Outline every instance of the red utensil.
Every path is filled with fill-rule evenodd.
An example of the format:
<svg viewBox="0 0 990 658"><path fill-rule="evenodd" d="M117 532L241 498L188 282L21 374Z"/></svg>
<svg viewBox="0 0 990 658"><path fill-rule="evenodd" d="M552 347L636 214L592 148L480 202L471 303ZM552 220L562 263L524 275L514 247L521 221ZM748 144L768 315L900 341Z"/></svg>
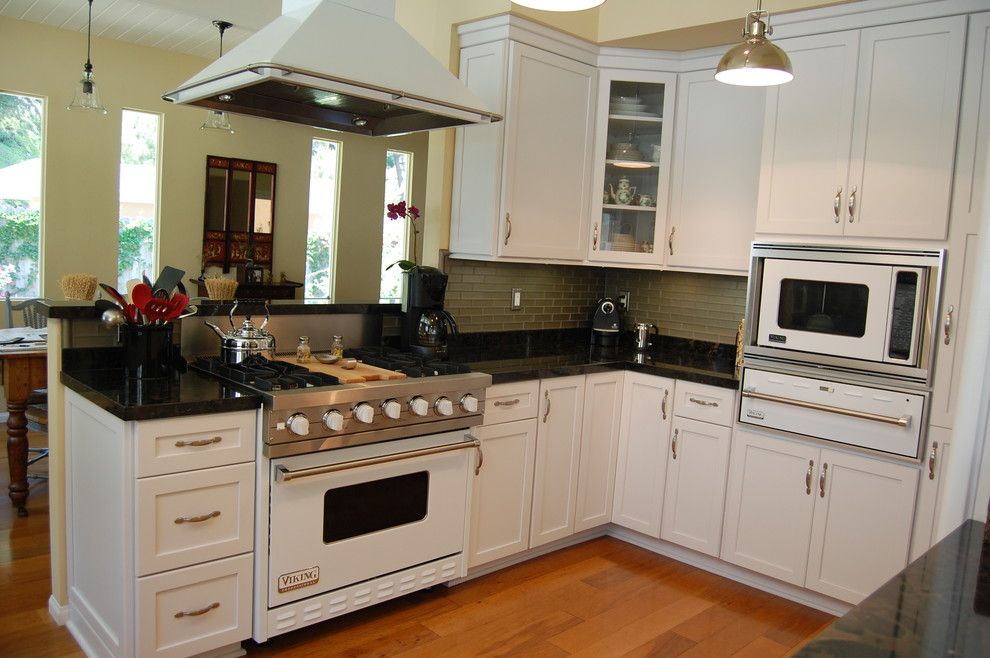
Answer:
<svg viewBox="0 0 990 658"><path fill-rule="evenodd" d="M170 307L171 307L165 318L166 321L174 321L187 308L189 301L189 297L182 293L175 293L169 301Z"/></svg>
<svg viewBox="0 0 990 658"><path fill-rule="evenodd" d="M143 313L145 313L145 308L147 304L153 297L153 292L150 286L144 283L140 283L135 285L131 293L131 302Z"/></svg>

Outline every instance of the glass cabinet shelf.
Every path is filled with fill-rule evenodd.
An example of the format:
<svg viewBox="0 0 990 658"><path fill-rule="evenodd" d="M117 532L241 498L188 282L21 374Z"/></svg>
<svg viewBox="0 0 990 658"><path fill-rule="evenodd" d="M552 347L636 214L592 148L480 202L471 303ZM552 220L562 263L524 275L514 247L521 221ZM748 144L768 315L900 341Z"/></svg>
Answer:
<svg viewBox="0 0 990 658"><path fill-rule="evenodd" d="M641 160L618 160L606 159L606 164L619 168L630 169L638 169L654 167L658 167L660 163Z"/></svg>
<svg viewBox="0 0 990 658"><path fill-rule="evenodd" d="M619 122L655 123L663 123L663 118L659 116L643 114L644 115L615 114L611 113L608 116L609 120L613 120Z"/></svg>
<svg viewBox="0 0 990 658"><path fill-rule="evenodd" d="M652 205L647 206L628 204L603 204L602 206L603 210L618 210L646 212L655 212L657 207Z"/></svg>

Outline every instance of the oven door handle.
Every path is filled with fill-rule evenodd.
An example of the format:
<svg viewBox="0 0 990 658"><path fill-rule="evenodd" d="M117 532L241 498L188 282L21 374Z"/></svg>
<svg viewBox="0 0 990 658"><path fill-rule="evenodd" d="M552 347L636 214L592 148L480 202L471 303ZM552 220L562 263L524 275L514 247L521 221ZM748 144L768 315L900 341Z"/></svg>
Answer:
<svg viewBox="0 0 990 658"><path fill-rule="evenodd" d="M773 402L847 416L867 420L895 425L905 428L909 426L911 421L911 415L899 417L888 416L826 405L756 392L757 391L742 391L742 397Z"/></svg>
<svg viewBox="0 0 990 658"><path fill-rule="evenodd" d="M369 466L383 464L408 459L466 449L481 449L481 443L477 438L469 441L464 441L432 447L402 452L394 454L361 459L323 466L314 467L296 470L291 470L282 465L276 465L275 470L275 482L286 482L307 477L344 471Z"/></svg>

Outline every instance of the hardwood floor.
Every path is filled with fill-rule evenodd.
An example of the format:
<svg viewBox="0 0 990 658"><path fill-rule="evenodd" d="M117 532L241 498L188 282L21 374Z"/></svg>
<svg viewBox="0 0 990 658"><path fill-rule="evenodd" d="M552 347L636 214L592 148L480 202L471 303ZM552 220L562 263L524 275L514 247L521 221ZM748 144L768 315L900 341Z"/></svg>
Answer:
<svg viewBox="0 0 990 658"><path fill-rule="evenodd" d="M439 587L275 638L263 645L245 643L248 655L305 658L321 656L467 656L511 654L529 656L656 656L768 658L788 655L833 619L829 616L610 538L600 538L451 588ZM7 500L0 501L0 654L9 658L83 656L67 631L52 622L46 609L49 592L47 483L32 479L27 518L18 518ZM5 456L0 460L2 492L6 491L7 467ZM44 435L31 434L32 446Z"/></svg>

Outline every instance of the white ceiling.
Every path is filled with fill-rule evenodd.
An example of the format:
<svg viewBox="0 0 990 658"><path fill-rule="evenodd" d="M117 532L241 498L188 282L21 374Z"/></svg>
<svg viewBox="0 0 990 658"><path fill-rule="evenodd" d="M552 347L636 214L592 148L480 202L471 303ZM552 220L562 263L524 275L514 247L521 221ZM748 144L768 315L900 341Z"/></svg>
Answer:
<svg viewBox="0 0 990 658"><path fill-rule="evenodd" d="M235 25L224 34L224 51L237 44L280 14L281 0L129 0L93 0L93 35L186 53L210 59L216 58L219 50L219 35L211 21L215 19L227 20ZM0 0L0 15L69 30L85 32L87 19L87 0Z"/></svg>

